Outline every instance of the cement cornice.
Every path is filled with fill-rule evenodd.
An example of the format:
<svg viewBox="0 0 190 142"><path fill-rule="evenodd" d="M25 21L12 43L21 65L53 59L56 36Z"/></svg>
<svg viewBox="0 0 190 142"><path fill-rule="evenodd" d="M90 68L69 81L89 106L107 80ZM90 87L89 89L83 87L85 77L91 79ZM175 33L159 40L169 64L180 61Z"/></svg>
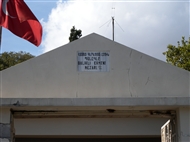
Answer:
<svg viewBox="0 0 190 142"><path fill-rule="evenodd" d="M99 106L126 106L130 107L141 106L174 106L178 107L183 106L190 106L190 97L162 97L152 98L148 97L150 98L2 98L0 99L0 103L1 107L21 107L19 106L25 107L23 106L30 107L38 107L61 106L61 107L68 106L72 107L81 106L90 106L94 107Z"/></svg>

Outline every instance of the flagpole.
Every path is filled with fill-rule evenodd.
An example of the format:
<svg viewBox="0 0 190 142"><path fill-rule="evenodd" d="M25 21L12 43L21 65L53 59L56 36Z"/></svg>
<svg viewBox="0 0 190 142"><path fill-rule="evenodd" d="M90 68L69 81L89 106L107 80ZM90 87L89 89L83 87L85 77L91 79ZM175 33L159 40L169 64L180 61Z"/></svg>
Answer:
<svg viewBox="0 0 190 142"><path fill-rule="evenodd" d="M0 26L0 54L1 52L1 47L2 35L2 26Z"/></svg>
<svg viewBox="0 0 190 142"><path fill-rule="evenodd" d="M2 106L2 71L0 71L0 100L1 98L0 102ZM2 26L0 26L0 56L2 53L1 45L2 35ZM2 117L0 118L2 121ZM0 115L2 116L2 114ZM2 108L2 107L1 106L1 108ZM1 111L2 113L2 110Z"/></svg>
<svg viewBox="0 0 190 142"><path fill-rule="evenodd" d="M1 107L2 103L2 94L3 96L2 91L2 71L0 71L0 100L1 112L0 110L1 114L0 112L1 115L0 120L2 120L2 105ZM1 45L2 35L2 26L0 26L0 56L2 53Z"/></svg>

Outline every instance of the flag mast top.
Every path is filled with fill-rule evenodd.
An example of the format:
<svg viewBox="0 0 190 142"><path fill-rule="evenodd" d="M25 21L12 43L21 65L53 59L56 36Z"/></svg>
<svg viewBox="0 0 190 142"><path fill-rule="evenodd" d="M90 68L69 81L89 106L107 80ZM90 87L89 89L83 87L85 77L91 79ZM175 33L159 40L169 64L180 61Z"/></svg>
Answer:
<svg viewBox="0 0 190 142"><path fill-rule="evenodd" d="M113 42L114 40L114 17L112 17L112 32Z"/></svg>
<svg viewBox="0 0 190 142"><path fill-rule="evenodd" d="M101 26L98 28L100 28L106 24L108 23L108 27L112 20L112 40L114 41L115 40L114 37L115 32L114 33L115 28L114 30L114 25L115 21L116 23L120 28L123 32L124 32L124 31L117 22L114 17L115 13L115 7L112 7L113 12L113 16L111 16L111 20L108 21Z"/></svg>
<svg viewBox="0 0 190 142"><path fill-rule="evenodd" d="M112 19L112 38L114 42L114 19L115 11L115 7L112 7L113 16L111 17Z"/></svg>

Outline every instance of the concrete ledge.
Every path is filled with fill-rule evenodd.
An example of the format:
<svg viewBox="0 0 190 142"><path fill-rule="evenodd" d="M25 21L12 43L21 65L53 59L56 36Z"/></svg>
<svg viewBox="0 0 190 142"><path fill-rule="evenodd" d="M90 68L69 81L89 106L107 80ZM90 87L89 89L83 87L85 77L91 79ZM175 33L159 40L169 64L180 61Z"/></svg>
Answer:
<svg viewBox="0 0 190 142"><path fill-rule="evenodd" d="M190 106L190 97L172 97L168 98L164 97L165 98L159 97L161 98L1 98L0 101L0 106L3 107L10 107L29 106L27 107L39 106L43 107L50 106Z"/></svg>

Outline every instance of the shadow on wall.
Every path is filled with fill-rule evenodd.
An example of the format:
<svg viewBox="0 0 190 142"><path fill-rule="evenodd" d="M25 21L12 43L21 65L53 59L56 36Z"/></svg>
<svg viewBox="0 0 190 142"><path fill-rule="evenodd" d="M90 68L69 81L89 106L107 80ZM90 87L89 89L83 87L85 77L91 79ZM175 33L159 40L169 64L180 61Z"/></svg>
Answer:
<svg viewBox="0 0 190 142"><path fill-rule="evenodd" d="M161 138L159 137L155 137L153 138L16 138L16 142L64 142L62 141L69 142L161 142Z"/></svg>

